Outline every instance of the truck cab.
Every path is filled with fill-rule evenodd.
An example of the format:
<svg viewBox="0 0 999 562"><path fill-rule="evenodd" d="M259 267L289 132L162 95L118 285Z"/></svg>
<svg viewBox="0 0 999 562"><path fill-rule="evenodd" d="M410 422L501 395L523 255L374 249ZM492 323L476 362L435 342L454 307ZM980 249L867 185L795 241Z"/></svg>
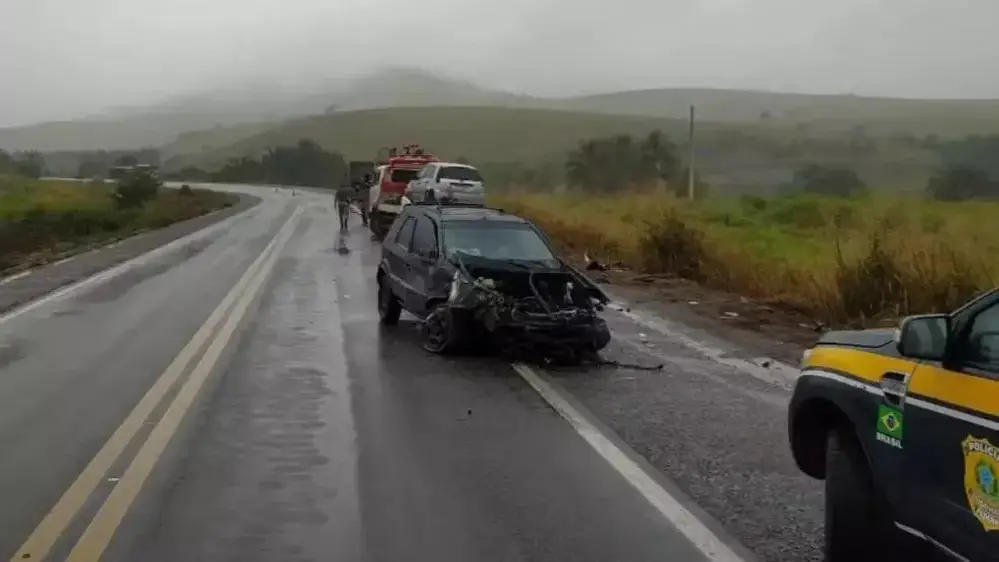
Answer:
<svg viewBox="0 0 999 562"><path fill-rule="evenodd" d="M405 192L410 183L427 164L439 161L437 157L426 152L417 145L404 145L401 151L393 148L385 162L378 166L377 179L369 194L370 210L371 216L370 223L372 231L378 238L382 238L403 209Z"/></svg>

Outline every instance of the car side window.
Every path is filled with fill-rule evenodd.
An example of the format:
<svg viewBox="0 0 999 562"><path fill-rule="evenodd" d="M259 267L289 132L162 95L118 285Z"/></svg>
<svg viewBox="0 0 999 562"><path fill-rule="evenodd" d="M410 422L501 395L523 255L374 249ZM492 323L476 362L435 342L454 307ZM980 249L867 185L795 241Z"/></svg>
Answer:
<svg viewBox="0 0 999 562"><path fill-rule="evenodd" d="M976 315L971 322L966 343L967 347L965 357L969 360L990 371L999 373L999 304L993 304Z"/></svg>
<svg viewBox="0 0 999 562"><path fill-rule="evenodd" d="M416 225L416 221L414 217L410 216L405 219L405 221L400 228L394 242L400 246L408 252L412 242L414 230Z"/></svg>
<svg viewBox="0 0 999 562"><path fill-rule="evenodd" d="M438 249L436 230L434 223L428 217L420 217L417 222L412 241L412 253L428 258L432 259L437 257L437 247Z"/></svg>

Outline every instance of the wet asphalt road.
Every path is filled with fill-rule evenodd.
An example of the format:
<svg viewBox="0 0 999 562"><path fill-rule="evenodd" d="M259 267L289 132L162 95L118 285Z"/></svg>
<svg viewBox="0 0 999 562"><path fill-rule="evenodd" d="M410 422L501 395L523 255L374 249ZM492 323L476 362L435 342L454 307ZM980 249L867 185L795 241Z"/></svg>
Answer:
<svg viewBox="0 0 999 562"><path fill-rule="evenodd" d="M702 560L706 558L507 365L490 358L440 358L421 351L412 321L387 332L378 326L371 280L378 249L355 219L346 256L335 252L335 217L326 194L259 189L263 202L208 235L112 278L0 322L0 499L0 554L9 559L284 225L294 226L240 329L114 533L102 560L354 561ZM783 424L788 382L782 374L754 368L749 358L699 334L676 338L677 327L610 313L617 340L608 355L617 360L666 363L663 373L605 367L550 374L562 387L722 524L764 560L816 560L821 533L820 487L796 473L787 452ZM166 398L91 493L45 559L61 561L127 471L175 392Z"/></svg>

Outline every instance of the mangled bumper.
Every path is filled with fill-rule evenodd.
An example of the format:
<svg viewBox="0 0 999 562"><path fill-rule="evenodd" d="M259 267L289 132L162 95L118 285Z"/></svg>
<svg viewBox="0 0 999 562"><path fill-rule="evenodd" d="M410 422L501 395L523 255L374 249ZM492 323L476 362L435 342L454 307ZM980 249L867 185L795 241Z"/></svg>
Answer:
<svg viewBox="0 0 999 562"><path fill-rule="evenodd" d="M456 276L448 300L450 307L467 321L472 322L479 328L481 334L495 339L499 345L522 352L547 354L559 354L567 350L581 350L598 351L607 346L611 338L608 326L593 308L567 306L551 311L540 310L533 299L511 297L495 291L491 288Z"/></svg>

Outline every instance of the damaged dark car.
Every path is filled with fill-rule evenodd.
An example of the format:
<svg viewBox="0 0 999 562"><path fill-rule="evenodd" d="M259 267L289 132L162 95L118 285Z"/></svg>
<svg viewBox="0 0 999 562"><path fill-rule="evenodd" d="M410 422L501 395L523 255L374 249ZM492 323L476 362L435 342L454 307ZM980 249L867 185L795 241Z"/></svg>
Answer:
<svg viewBox="0 0 999 562"><path fill-rule="evenodd" d="M396 324L403 309L421 319L425 350L437 353L456 353L486 346L518 359L541 359L547 361L573 361L594 356L610 342L609 328L598 313L610 300L596 284L556 255L544 234L529 221L497 209L468 205L410 204L395 222L383 242L382 258L377 271L379 317L383 325Z"/></svg>

